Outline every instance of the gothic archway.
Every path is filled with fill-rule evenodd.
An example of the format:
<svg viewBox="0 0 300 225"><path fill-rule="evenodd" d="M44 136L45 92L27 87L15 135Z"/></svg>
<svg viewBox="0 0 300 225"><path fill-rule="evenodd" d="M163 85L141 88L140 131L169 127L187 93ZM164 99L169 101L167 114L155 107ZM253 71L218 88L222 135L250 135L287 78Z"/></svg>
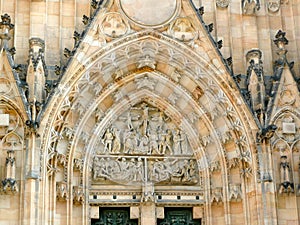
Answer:
<svg viewBox="0 0 300 225"><path fill-rule="evenodd" d="M111 179L113 173L97 175L101 167L95 167L95 159L120 166L123 159L137 166L139 158L151 163L153 173L155 161L170 160L173 156L177 156L177 161L168 176L169 181L155 180L162 184L177 184L190 178L179 175L185 168L185 160L195 160L197 167L197 179L193 182L182 184L189 187L189 191L177 191L176 198L177 203L184 205L183 196L194 196L195 206L202 208L205 218L209 225L213 222L212 207L222 207L224 214L222 218L230 223L229 213L232 204L237 204L244 208L246 213L250 214L249 201L255 201L245 194L251 190L245 190L245 184L253 181L252 176L256 176L256 161L253 146L254 141L248 128L255 126L254 121L247 121L249 112L236 88L224 78L231 76L211 54L209 61L180 43L153 31L144 31L137 35L133 35L121 40L101 51L76 59L66 72L47 109L49 117L44 119L45 129L42 146L44 152L43 165L43 176L48 177L44 187L44 193L50 193L57 198L45 200L44 205L55 211L61 207L68 208L69 215L65 221L72 221L78 216L84 224L88 221L88 216L92 205L100 204L96 193L100 193L99 183L92 181L99 179L108 185L121 184L120 180ZM171 120L164 123L165 129L158 139L167 136L168 131L173 139L177 131L186 137L190 151L189 158L183 158L172 149L172 153L158 152L154 158L147 150L125 149L124 135L122 132L121 150L116 151L113 146L116 142L116 132L129 130L128 116L136 118L131 128L140 134L136 146L141 146L143 136L149 140L151 132L147 127L158 130L160 126L148 120L161 116ZM110 192L111 204L123 204L114 199L115 194ZM143 114L145 119L146 109L153 108L143 126ZM139 174L132 175L124 174L123 180L127 177L135 177ZM178 177L176 182L175 166L178 169ZM150 148L150 140L143 147ZM252 191L256 191L256 186L252 184ZM173 204L171 196L168 204ZM141 184L139 193L143 193ZM155 194L156 198L163 195ZM245 222L251 221L245 217ZM170 144L175 145L174 139ZM81 56L88 53L79 53ZM152 186L149 191L154 191ZM131 157L130 151L134 152ZM135 199L140 197L136 194Z"/></svg>

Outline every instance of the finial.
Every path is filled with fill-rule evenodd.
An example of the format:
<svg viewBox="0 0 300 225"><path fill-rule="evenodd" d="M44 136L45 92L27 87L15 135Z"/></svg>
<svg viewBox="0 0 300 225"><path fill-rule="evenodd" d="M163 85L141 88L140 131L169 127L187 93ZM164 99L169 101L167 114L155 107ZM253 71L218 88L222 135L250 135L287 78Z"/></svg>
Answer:
<svg viewBox="0 0 300 225"><path fill-rule="evenodd" d="M285 37L286 33L287 32L284 32L280 30L279 30L275 36L275 38L274 42L279 49L285 49L285 45L289 44L288 43L288 39Z"/></svg>
<svg viewBox="0 0 300 225"><path fill-rule="evenodd" d="M15 25L11 24L11 19L9 15L7 14L3 14L5 15L1 15L1 19L2 21L0 23L0 39L8 41L8 39L9 41L11 37L10 33L10 30L14 28L14 26Z"/></svg>
<svg viewBox="0 0 300 225"><path fill-rule="evenodd" d="M249 61L249 64L259 64L261 60L262 54L262 52L258 49L253 49L249 51L246 54L246 58L248 63Z"/></svg>

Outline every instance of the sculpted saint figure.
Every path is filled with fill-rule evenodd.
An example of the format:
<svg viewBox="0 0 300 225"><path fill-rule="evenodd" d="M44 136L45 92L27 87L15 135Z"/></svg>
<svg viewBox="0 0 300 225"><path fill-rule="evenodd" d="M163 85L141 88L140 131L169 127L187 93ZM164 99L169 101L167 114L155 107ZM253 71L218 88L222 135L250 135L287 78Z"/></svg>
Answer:
<svg viewBox="0 0 300 225"><path fill-rule="evenodd" d="M114 137L113 144L112 153L120 153L121 145L120 135L120 131L116 128L113 129L113 134L115 138Z"/></svg>
<svg viewBox="0 0 300 225"><path fill-rule="evenodd" d="M148 133L149 139L149 149L148 154L159 154L158 147L158 142L157 144L158 138L158 137L155 131L156 130L149 130L149 135Z"/></svg>
<svg viewBox="0 0 300 225"><path fill-rule="evenodd" d="M281 156L280 169L280 177L281 185L280 183L279 193L288 192L294 192L291 180L290 179L291 174L290 173L290 166L288 161L287 160L287 156L283 155L285 156Z"/></svg>
<svg viewBox="0 0 300 225"><path fill-rule="evenodd" d="M287 161L287 156L281 156L280 171L281 183L290 183L290 167L288 162Z"/></svg>
<svg viewBox="0 0 300 225"><path fill-rule="evenodd" d="M110 130L109 127L106 131L106 133L105 133L103 138L102 141L104 145L104 152L108 152L111 153L112 149L112 144L114 139L114 135L113 134Z"/></svg>
<svg viewBox="0 0 300 225"><path fill-rule="evenodd" d="M138 142L137 135L135 131L136 130L127 130L124 136L124 153L129 154L133 153L137 147Z"/></svg>
<svg viewBox="0 0 300 225"><path fill-rule="evenodd" d="M178 155L182 154L182 146L181 146L183 139L181 136L181 131L178 129L177 129L173 137L174 147L174 152L177 156Z"/></svg>
<svg viewBox="0 0 300 225"><path fill-rule="evenodd" d="M162 135L160 145L160 153L163 154L167 154L165 153L169 152L171 156L173 154L172 145L172 134L171 130L167 130L167 133Z"/></svg>

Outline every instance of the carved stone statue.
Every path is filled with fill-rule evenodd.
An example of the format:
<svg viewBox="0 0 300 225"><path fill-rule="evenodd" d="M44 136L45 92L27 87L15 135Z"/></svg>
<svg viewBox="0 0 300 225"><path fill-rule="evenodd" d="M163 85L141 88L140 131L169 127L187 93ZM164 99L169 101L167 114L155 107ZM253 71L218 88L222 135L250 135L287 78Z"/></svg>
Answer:
<svg viewBox="0 0 300 225"><path fill-rule="evenodd" d="M16 173L15 172L16 167L15 162L14 151L12 150L8 150L10 151L7 151L6 163L5 164L6 169L5 178L6 179L2 180L2 187L4 192L18 192L18 185L15 176Z"/></svg>
<svg viewBox="0 0 300 225"><path fill-rule="evenodd" d="M175 178L177 182L181 182L185 184L188 183L197 183L198 179L197 181L196 175L195 164L193 160L184 160L184 165L179 168L178 168L176 172L172 174L172 180L175 180Z"/></svg>
<svg viewBox="0 0 300 225"><path fill-rule="evenodd" d="M159 148L160 149L160 153L164 155L165 154L168 152L168 153L172 155L173 154L172 145L172 134L171 130L167 130L167 132L166 133L162 135L162 137Z"/></svg>
<svg viewBox="0 0 300 225"><path fill-rule="evenodd" d="M135 130L127 130L124 137L124 153L129 154L134 153L134 152L137 148L138 144L137 133L136 134Z"/></svg>
<svg viewBox="0 0 300 225"><path fill-rule="evenodd" d="M116 154L119 153L120 153L121 147L121 141L120 134L120 130L119 130L116 128L114 128L113 131L114 138L113 143L112 153Z"/></svg>
<svg viewBox="0 0 300 225"><path fill-rule="evenodd" d="M280 170L280 184L279 193L287 193L294 192L293 184L290 179L291 179L290 169L290 165L288 161L287 160L287 156L283 155L282 157L281 155Z"/></svg>
<svg viewBox="0 0 300 225"><path fill-rule="evenodd" d="M158 145L158 136L156 131L152 129L153 130L149 130L148 137L149 135L149 152L147 153L152 154L159 154Z"/></svg>
<svg viewBox="0 0 300 225"><path fill-rule="evenodd" d="M114 138L113 134L110 130L109 127L106 131L106 133L105 133L103 138L102 141L104 145L104 151L107 152L111 153L112 151L112 146Z"/></svg>
<svg viewBox="0 0 300 225"><path fill-rule="evenodd" d="M173 137L174 147L174 154L177 155L182 154L182 145L181 147L183 140L182 136L181 138L181 133L179 129L177 129Z"/></svg>

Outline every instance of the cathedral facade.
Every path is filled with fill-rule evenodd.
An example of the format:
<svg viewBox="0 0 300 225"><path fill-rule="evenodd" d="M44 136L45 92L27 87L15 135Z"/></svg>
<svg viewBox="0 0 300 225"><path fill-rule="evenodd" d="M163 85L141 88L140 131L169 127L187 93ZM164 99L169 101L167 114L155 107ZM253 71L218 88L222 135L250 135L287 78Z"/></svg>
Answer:
<svg viewBox="0 0 300 225"><path fill-rule="evenodd" d="M59 225L184 225L240 224L257 225L266 224L297 225L300 219L300 7L300 0L43 0L6 0L0 2L0 187L0 224L11 225L21 224L28 225L52 224Z"/></svg>

